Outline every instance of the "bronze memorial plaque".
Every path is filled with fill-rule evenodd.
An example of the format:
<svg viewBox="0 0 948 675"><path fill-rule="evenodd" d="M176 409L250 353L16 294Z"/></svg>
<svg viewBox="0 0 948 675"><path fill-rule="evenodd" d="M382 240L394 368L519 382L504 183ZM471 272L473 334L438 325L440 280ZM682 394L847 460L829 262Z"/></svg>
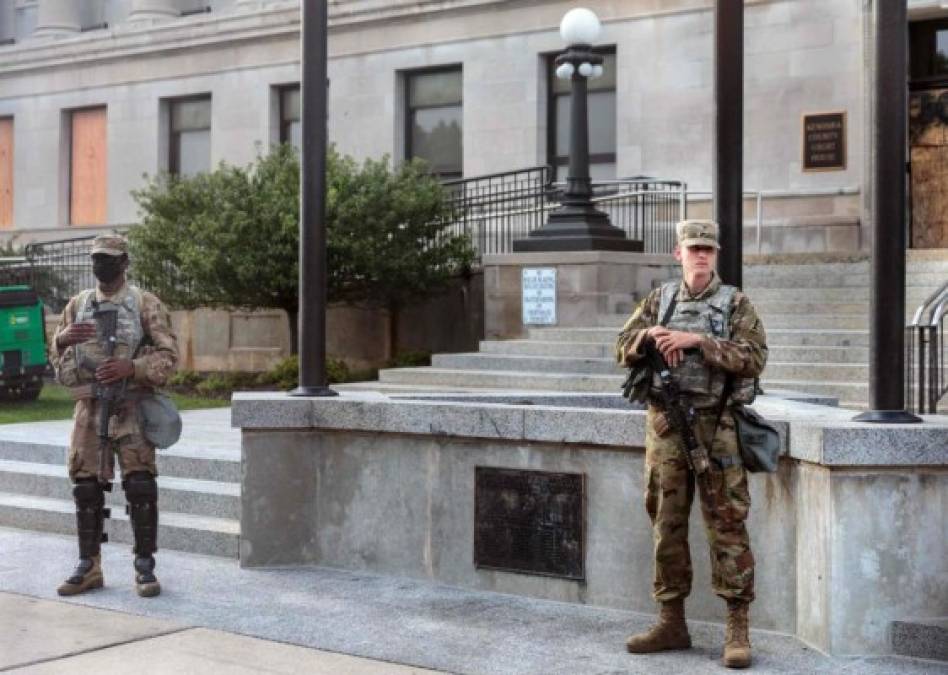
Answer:
<svg viewBox="0 0 948 675"><path fill-rule="evenodd" d="M585 579L584 556L585 516L585 475L487 467L476 467L475 496L474 562L476 567L580 580Z"/></svg>
<svg viewBox="0 0 948 675"><path fill-rule="evenodd" d="M803 171L823 171L846 170L846 112L828 112L824 113L803 115Z"/></svg>

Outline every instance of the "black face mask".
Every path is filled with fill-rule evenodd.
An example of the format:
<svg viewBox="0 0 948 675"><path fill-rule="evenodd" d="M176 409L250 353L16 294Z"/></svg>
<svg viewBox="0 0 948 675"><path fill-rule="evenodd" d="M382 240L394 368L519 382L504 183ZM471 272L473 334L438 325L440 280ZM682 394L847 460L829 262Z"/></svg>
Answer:
<svg viewBox="0 0 948 675"><path fill-rule="evenodd" d="M104 255L98 255L93 258L93 273L97 280L105 284L111 283L117 279L123 270L124 257L120 256Z"/></svg>

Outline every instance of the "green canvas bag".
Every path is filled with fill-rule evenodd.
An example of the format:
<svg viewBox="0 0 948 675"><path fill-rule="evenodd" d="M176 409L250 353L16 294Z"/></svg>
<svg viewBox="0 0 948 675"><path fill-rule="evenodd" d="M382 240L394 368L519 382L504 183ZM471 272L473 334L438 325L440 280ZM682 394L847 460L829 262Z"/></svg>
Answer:
<svg viewBox="0 0 948 675"><path fill-rule="evenodd" d="M758 413L751 408L741 405L733 405L731 410L735 425L742 463L748 472L763 472L774 473L777 469L780 447L779 435L776 429L772 426Z"/></svg>

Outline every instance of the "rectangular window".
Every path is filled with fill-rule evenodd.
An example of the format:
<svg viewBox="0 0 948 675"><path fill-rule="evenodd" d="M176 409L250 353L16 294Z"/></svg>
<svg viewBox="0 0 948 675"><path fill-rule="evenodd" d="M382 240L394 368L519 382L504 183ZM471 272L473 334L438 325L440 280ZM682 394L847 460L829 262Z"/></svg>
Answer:
<svg viewBox="0 0 948 675"><path fill-rule="evenodd" d="M107 170L106 107L71 111L70 142L70 175L69 179L70 195L69 223L73 225L99 225L107 223Z"/></svg>
<svg viewBox="0 0 948 675"><path fill-rule="evenodd" d="M941 19L930 21L914 22L910 24L910 72L913 83L925 86L935 83L942 83L948 79L948 20Z"/></svg>
<svg viewBox="0 0 948 675"><path fill-rule="evenodd" d="M406 157L423 159L429 163L433 172L442 178L457 178L462 176L463 166L462 131L462 71L460 67L406 73Z"/></svg>
<svg viewBox="0 0 948 675"><path fill-rule="evenodd" d="M280 143L290 143L296 150L301 150L301 102L300 87L298 84L279 88L280 128Z"/></svg>
<svg viewBox="0 0 948 675"><path fill-rule="evenodd" d="M169 101L170 111L170 146L169 169L172 174L184 176L192 176L210 170L211 112L211 96L204 96L195 98L177 99Z"/></svg>
<svg viewBox="0 0 948 675"><path fill-rule="evenodd" d="M13 118L0 118L0 229L9 228L13 225L13 157L14 146L13 127Z"/></svg>
<svg viewBox="0 0 948 675"><path fill-rule="evenodd" d="M603 57L603 75L599 78L587 80L590 169L590 176L594 179L611 179L616 177L616 57L614 49L598 51ZM548 163L556 169L556 180L561 181L567 177L569 155L571 81L558 79L555 74L555 54L547 58L547 68L549 80L548 123Z"/></svg>

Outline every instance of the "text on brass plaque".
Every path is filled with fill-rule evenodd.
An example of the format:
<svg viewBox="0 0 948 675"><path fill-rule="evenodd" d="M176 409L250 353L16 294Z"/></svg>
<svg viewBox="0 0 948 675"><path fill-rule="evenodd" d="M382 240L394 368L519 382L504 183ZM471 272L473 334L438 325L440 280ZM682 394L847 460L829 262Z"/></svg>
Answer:
<svg viewBox="0 0 948 675"><path fill-rule="evenodd" d="M584 576L585 479L583 474L562 473L483 467L476 467L475 498L474 564L478 567L582 580Z"/></svg>
<svg viewBox="0 0 948 675"><path fill-rule="evenodd" d="M819 171L842 170L846 169L846 112L830 112L817 114L804 114L803 119L803 171Z"/></svg>

